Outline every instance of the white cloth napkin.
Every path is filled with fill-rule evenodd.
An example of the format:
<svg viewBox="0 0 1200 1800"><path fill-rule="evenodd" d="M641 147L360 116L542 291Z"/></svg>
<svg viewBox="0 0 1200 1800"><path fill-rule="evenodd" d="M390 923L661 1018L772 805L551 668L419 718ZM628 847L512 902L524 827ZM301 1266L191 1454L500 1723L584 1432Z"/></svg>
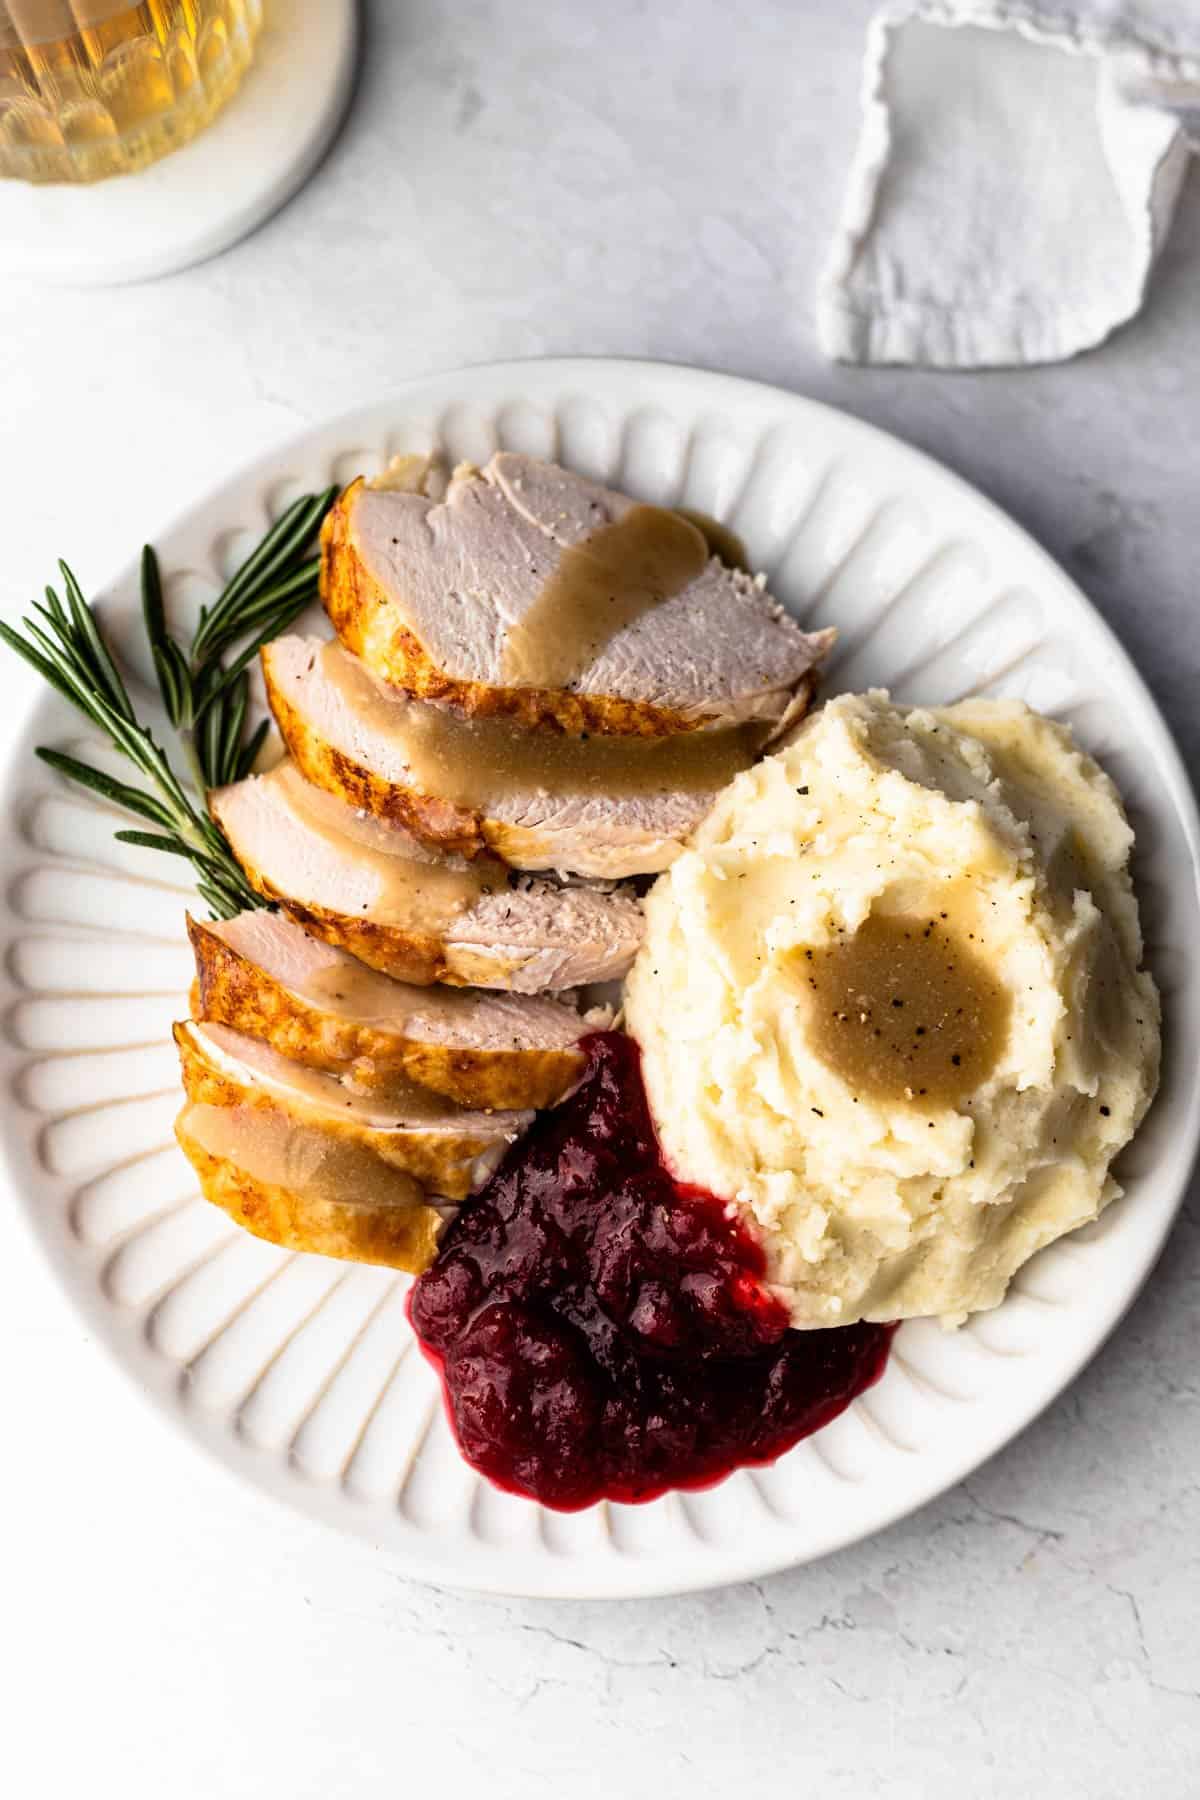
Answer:
<svg viewBox="0 0 1200 1800"><path fill-rule="evenodd" d="M1094 346L1137 311L1174 209L1190 145L1200 145L1200 0L1110 0L1075 6L1005 0L904 0L877 13L869 31L864 80L863 125L840 224L818 292L818 330L823 350L840 361L967 367L1057 360Z"/></svg>

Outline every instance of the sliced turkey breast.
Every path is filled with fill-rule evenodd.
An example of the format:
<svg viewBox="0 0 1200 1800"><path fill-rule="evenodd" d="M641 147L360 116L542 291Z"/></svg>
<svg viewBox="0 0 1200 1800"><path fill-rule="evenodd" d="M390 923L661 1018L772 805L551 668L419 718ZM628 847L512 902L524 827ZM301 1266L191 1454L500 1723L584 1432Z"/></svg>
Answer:
<svg viewBox="0 0 1200 1800"><path fill-rule="evenodd" d="M539 1108L555 1104L583 1071L580 1035L610 1023L607 1009L595 1009L585 1020L573 1006L543 997L437 987L415 987L394 981L312 935L280 911L251 910L223 922L187 921L197 966L196 1017L254 1035L294 1061L338 1074L384 1101L416 1082L461 1104L490 1108Z"/></svg>
<svg viewBox="0 0 1200 1800"><path fill-rule="evenodd" d="M378 818L402 825L428 844L470 857L491 849L513 867L612 878L659 872L669 865L729 779L752 762L775 727L754 721L656 737L597 734L570 736L549 728L527 729L509 719L469 717L444 703L411 698L373 678L362 662L339 645L314 638L284 637L265 647L262 656L268 700L291 756L308 780ZM787 721L799 716L809 701L808 677Z"/></svg>
<svg viewBox="0 0 1200 1800"><path fill-rule="evenodd" d="M782 720L798 687L828 650L832 633L806 634L770 596L762 581L712 558L698 528L678 514L639 503L569 471L522 455L499 453L480 471L468 465L456 470L443 499L412 489L414 482L353 483L329 514L322 531L322 596L339 638L379 677L422 697L452 701L468 713L507 714L526 724L548 722L568 731L659 734L710 721Z"/></svg>
<svg viewBox="0 0 1200 1800"><path fill-rule="evenodd" d="M388 1099L358 1092L334 1076L291 1061L264 1042L225 1026L187 1021L175 1027L187 1097L194 1105L253 1110L256 1128L270 1117L322 1141L322 1158L337 1157L341 1197L358 1197L355 1184L365 1179L388 1181L396 1172L416 1183L425 1193L459 1201L484 1183L507 1148L532 1123L532 1111L473 1112L411 1082L402 1093L395 1087Z"/></svg>
<svg viewBox="0 0 1200 1800"><path fill-rule="evenodd" d="M204 1196L252 1234L288 1249L389 1266L418 1275L433 1261L448 1210L428 1204L414 1178L375 1160L366 1168L362 1159L319 1131L294 1125L280 1116L247 1106L222 1106L204 1102L186 1104L175 1123L176 1139L196 1172Z"/></svg>
<svg viewBox="0 0 1200 1800"><path fill-rule="evenodd" d="M213 792L209 806L252 884L320 938L349 951L370 966L405 982L509 989L526 995L619 978L629 968L644 926L639 903L630 893L512 876L502 865L483 855L470 861L436 855L400 827L373 820L307 783L287 761L269 773Z"/></svg>

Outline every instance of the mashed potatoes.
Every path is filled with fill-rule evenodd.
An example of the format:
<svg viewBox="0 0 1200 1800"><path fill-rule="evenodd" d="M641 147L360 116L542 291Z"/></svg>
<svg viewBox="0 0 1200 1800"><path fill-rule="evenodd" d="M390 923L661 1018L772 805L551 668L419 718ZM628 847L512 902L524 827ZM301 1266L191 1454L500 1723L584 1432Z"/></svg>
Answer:
<svg viewBox="0 0 1200 1800"><path fill-rule="evenodd" d="M732 1200L759 1229L773 1282L803 1328L931 1314L951 1320L999 1303L1014 1272L1035 1250L1094 1217L1119 1191L1108 1165L1139 1124L1157 1085L1158 995L1140 965L1141 936L1127 869L1132 836L1114 786L1063 730L1017 703L973 701L940 710L901 709L877 693L833 700L804 726L790 747L737 778L648 900L648 937L627 984L627 1022L643 1048L645 1081L667 1158L677 1174Z"/></svg>

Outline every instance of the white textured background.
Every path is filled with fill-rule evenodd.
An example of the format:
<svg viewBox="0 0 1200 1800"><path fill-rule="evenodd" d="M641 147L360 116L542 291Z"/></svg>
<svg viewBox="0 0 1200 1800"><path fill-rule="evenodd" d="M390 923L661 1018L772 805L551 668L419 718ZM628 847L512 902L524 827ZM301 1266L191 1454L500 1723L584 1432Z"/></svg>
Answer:
<svg viewBox="0 0 1200 1800"><path fill-rule="evenodd" d="M82 1790L134 1800L243 1800L611 1794L623 1800L817 1792L831 1800L1189 1799L1200 1791L1200 1217L1192 1206L1134 1313L1071 1393L1004 1455L917 1518L816 1568L706 1597L611 1606L466 1599L404 1583L373 1557L242 1491L166 1430L89 1341L14 1221L0 1226L0 1386L4 1431L0 1636L8 1661L0 1728L0 1790L31 1800ZM828 368L816 358L809 303L853 143L864 0L761 0L739 9L711 0L374 0L362 78L347 129L308 190L257 236L213 263L150 286L81 294L9 287L0 294L0 607L11 617L66 555L96 585L183 503L256 451L407 376L472 360L560 351L642 354L695 362L794 386L890 427L956 467L1027 524L1082 582L1126 640L1194 763L1200 744L1197 520L1200 513L1200 179L1193 177L1145 314L1109 346L1074 366L969 377ZM23 690L12 668L0 667L0 694Z"/></svg>

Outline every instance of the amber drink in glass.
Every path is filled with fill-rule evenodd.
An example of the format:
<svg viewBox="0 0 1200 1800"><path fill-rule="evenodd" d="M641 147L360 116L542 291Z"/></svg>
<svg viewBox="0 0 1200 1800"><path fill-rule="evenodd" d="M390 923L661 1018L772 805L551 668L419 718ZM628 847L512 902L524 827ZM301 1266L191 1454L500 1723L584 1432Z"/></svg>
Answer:
<svg viewBox="0 0 1200 1800"><path fill-rule="evenodd" d="M262 0L147 0L135 6L116 0L0 0L0 176L38 182L88 182L140 169L183 144L204 127L234 93L251 60L261 21Z"/></svg>

